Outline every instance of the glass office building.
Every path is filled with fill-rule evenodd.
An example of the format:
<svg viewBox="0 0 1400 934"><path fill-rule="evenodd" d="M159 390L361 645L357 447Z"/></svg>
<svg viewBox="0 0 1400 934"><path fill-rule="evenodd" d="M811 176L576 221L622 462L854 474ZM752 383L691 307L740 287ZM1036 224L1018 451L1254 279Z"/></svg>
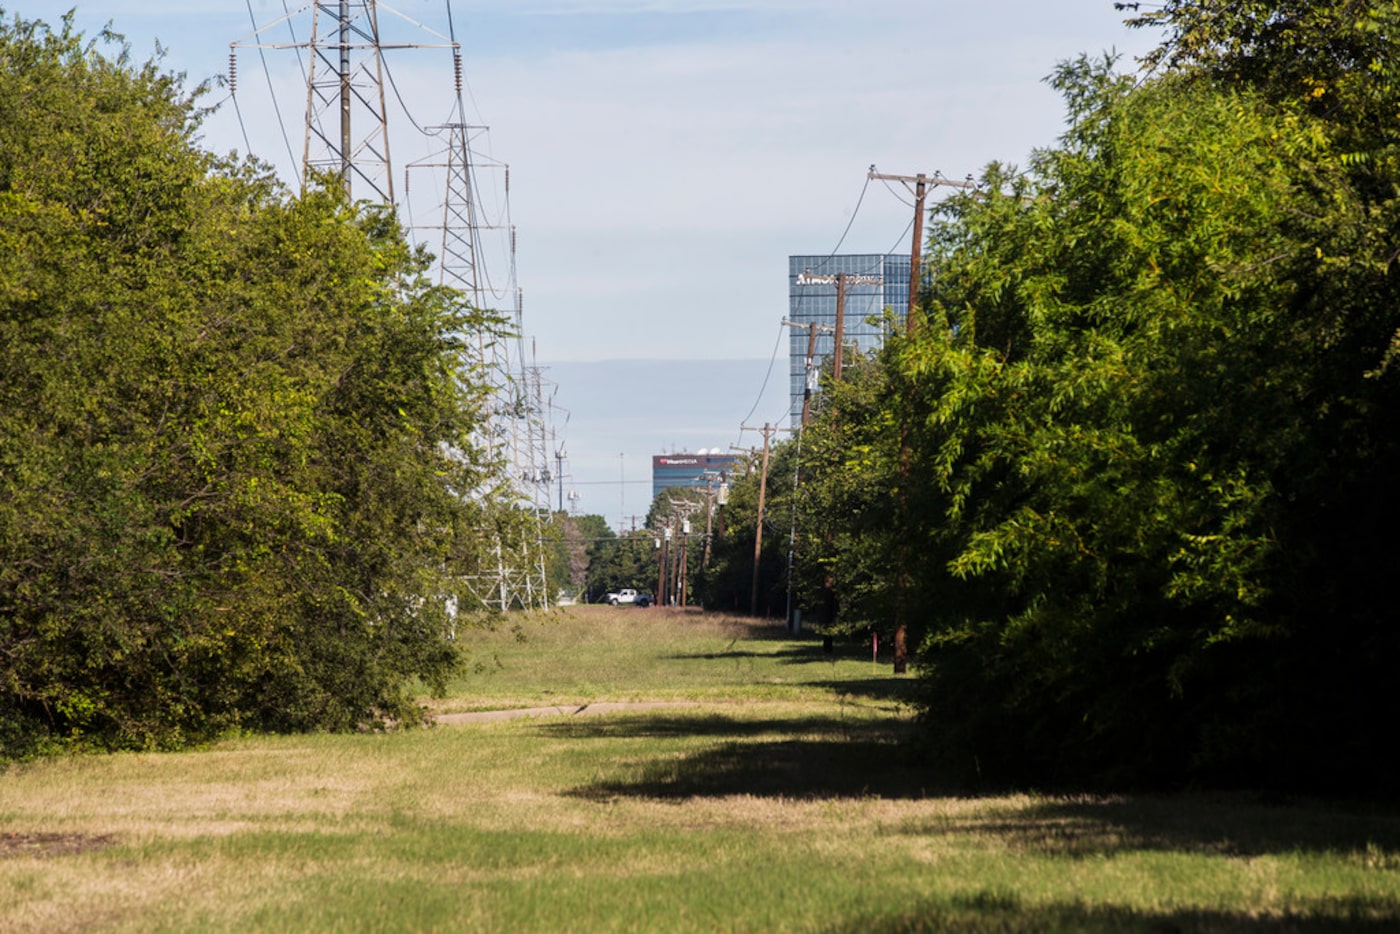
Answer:
<svg viewBox="0 0 1400 934"><path fill-rule="evenodd" d="M806 363L810 324L817 324L813 372L819 372L833 352L840 276L845 276L844 347L872 351L882 344L887 330L882 321L886 307L890 307L901 322L907 309L910 256L875 254L789 256L789 321L798 326L790 327L790 424L799 427L809 376Z"/></svg>
<svg viewBox="0 0 1400 934"><path fill-rule="evenodd" d="M677 453L652 456L652 500L665 488L683 487L703 490L707 489L712 480L717 483L730 475L741 458L739 454L722 453L702 449L697 454Z"/></svg>

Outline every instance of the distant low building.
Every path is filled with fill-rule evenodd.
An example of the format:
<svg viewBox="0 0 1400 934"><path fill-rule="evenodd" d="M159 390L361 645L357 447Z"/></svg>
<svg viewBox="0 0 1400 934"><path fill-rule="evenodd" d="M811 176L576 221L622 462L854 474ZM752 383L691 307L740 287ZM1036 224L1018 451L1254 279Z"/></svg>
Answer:
<svg viewBox="0 0 1400 934"><path fill-rule="evenodd" d="M652 456L653 501L662 490L677 487L707 489L710 484L728 476L743 455L701 450L696 453L675 453Z"/></svg>

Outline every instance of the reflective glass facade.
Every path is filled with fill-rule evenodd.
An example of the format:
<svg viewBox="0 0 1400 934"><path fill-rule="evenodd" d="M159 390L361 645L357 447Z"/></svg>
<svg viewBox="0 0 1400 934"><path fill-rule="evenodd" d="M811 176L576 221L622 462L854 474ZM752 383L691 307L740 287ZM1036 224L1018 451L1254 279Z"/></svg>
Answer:
<svg viewBox="0 0 1400 934"><path fill-rule="evenodd" d="M664 489L677 486L701 489L706 489L712 478L717 480L728 476L741 458L740 454L699 453L695 454L680 453L652 456L652 500Z"/></svg>
<svg viewBox="0 0 1400 934"><path fill-rule="evenodd" d="M838 292L837 275L847 275L843 326L845 346L867 351L878 348L884 340L885 328L882 322L885 307L891 307L901 322L907 309L910 255L846 254L846 255L789 256L789 321L802 326L789 328L790 350L790 423L792 427L800 426L804 395L808 378L806 363L809 335L808 324L814 322L819 326L816 338L814 367L818 372L833 352Z"/></svg>

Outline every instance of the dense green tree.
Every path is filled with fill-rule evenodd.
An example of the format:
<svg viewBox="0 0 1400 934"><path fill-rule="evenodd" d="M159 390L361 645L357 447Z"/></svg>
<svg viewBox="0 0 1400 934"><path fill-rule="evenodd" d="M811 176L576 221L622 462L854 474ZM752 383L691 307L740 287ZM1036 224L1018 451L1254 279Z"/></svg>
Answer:
<svg viewBox="0 0 1400 934"><path fill-rule="evenodd" d="M602 602L607 594L626 588L649 591L655 587L658 574L657 549L653 534L646 530L633 531L618 535L609 530L607 534L596 539L589 545L589 561L587 573L587 595L590 602Z"/></svg>
<svg viewBox="0 0 1400 934"><path fill-rule="evenodd" d="M1382 371L1396 321L1384 216L1369 212L1328 127L1302 109L1281 108L1247 89L1228 89L1172 73L1139 86L1083 61L1063 67L1056 80L1071 105L1071 128L1060 146L1038 154L1027 179L990 174L986 193L954 201L932 233L938 271L927 338L898 345L891 383L911 425L916 470L931 481L905 532L949 571L927 611L943 618L928 648L930 719L946 749L964 749L985 771L1040 780L1180 781L1188 777L1323 785L1372 761L1358 696L1374 711L1395 707L1375 686L1397 647L1380 620L1386 596L1369 574L1396 506L1382 482L1396 453L1394 377Z"/></svg>
<svg viewBox="0 0 1400 934"><path fill-rule="evenodd" d="M416 679L439 686L456 665L446 608L481 555L479 498L466 495L491 486L490 466L476 462L468 439L480 420L482 383L463 366L457 336L490 322L423 278L428 257L411 249L389 212L348 203L335 184L294 198L259 167L216 158L197 147L198 97L156 67L105 57L70 30L17 19L0 29L0 754L21 754L56 743L117 747L173 746L233 727L282 730L343 729L421 717L407 686Z"/></svg>
<svg viewBox="0 0 1400 934"><path fill-rule="evenodd" d="M799 440L784 443L783 461L796 458L798 535L794 565L795 596L807 622L828 634L876 631L884 639L891 637L894 620L895 579L891 571L898 564L900 539L896 515L899 503L898 436L889 400L886 368L877 357L849 353L841 382L825 379L819 402ZM780 486L774 505L779 513L791 511L791 483Z"/></svg>
<svg viewBox="0 0 1400 934"><path fill-rule="evenodd" d="M896 332L867 372L823 390L824 408L778 459L799 457L797 600L829 629L887 628L901 615L921 632L929 744L946 762L993 780L1154 784L1194 781L1395 792L1375 725L1400 713L1388 676L1400 653L1389 592L1389 536L1400 515L1391 479L1400 460L1397 285L1397 90L1389 47L1400 21L1396 3L1176 2L1142 15L1138 24L1168 27L1152 73L1129 79L1086 59L1064 65L1052 80L1069 104L1069 128L1059 144L1035 154L1027 174L990 166L980 192L944 202L930 228L931 285L922 299L925 325L913 339Z"/></svg>
<svg viewBox="0 0 1400 934"><path fill-rule="evenodd" d="M708 608L730 612L749 613L752 601L754 559L761 474L761 457L756 453L738 464L728 480L727 504L717 507L711 535L711 553L708 566L697 569L692 565L692 588L696 602ZM795 454L782 444L775 444L768 467L763 536L759 563L757 616L785 618L787 606L787 559L792 516L790 508L781 505L790 500ZM690 495L698 498L698 492L692 491Z"/></svg>
<svg viewBox="0 0 1400 934"><path fill-rule="evenodd" d="M546 577L554 593L574 598L587 590L590 548L598 542L617 538L609 529L605 517L594 514L574 516L561 512L556 512L546 530L546 545L549 555Z"/></svg>

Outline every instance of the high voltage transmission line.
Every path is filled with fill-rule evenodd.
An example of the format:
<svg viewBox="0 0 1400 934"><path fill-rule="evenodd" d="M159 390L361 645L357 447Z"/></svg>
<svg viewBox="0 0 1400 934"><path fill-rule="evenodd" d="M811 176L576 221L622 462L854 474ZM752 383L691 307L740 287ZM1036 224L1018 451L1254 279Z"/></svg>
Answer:
<svg viewBox="0 0 1400 934"><path fill-rule="evenodd" d="M514 229L508 223L486 223L481 219L477 167L502 171L508 204L510 171L504 164L477 161L472 140L486 128L469 126L464 103L461 53L449 0L445 4L450 34L444 35L375 0L320 0L288 12L230 45L229 84L237 106L237 56L240 49L296 51L306 89L300 176L302 185L324 172L339 177L349 195L399 209L391 153L390 91L401 107L403 118L419 136L436 141L437 153L405 165L402 206L406 207L411 170L440 170L445 174L432 225L404 225L437 254L437 281L458 290L479 310L495 313L506 333L487 327L469 336L467 370L484 375L490 390L487 418L473 442L488 459L503 466L513 502L507 509L526 514L496 517L492 561L467 580L480 602L500 609L548 607L542 525L549 513L551 468L541 370L524 338L521 291L516 282ZM388 51L450 49L453 61L452 112L445 122L426 127L408 111L385 55ZM483 232L508 236L506 267L493 277L484 255ZM413 40L389 40L381 26L381 12L399 28L411 28ZM497 501L488 491L481 491L488 506ZM276 106L274 83L269 71L268 82Z"/></svg>

